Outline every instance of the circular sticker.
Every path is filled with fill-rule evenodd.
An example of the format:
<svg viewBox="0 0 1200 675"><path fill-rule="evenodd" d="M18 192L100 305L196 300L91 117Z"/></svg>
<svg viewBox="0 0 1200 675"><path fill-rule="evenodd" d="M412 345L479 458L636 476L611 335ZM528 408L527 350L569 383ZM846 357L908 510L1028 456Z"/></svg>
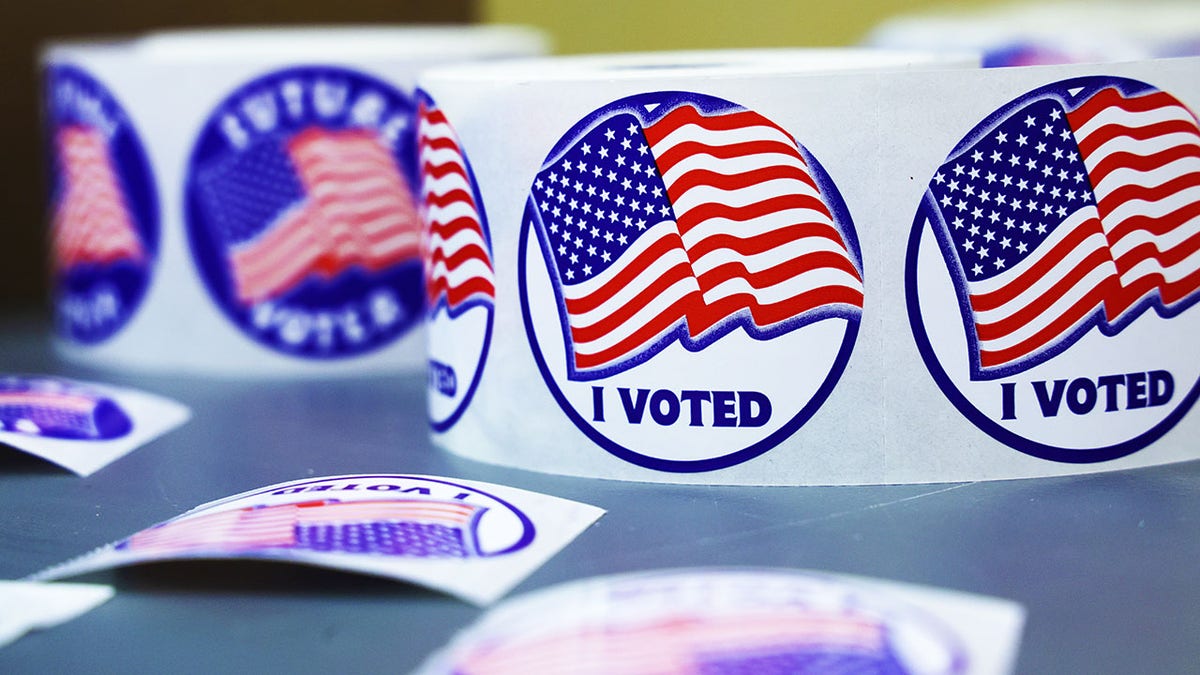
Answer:
<svg viewBox="0 0 1200 675"><path fill-rule="evenodd" d="M898 675L951 675L968 671L968 658L960 638L938 618L918 608L891 599L885 592L823 575L764 570L695 569L637 573L572 582L503 603L457 637L417 671L422 674L527 672L628 673L890 673Z"/></svg>
<svg viewBox="0 0 1200 675"><path fill-rule="evenodd" d="M146 294L158 252L160 233L158 197L150 164L142 143L125 110L101 82L76 66L58 65L46 69L45 108L49 164L51 267L56 330L63 338L83 344L98 344L116 335L134 315Z"/></svg>
<svg viewBox="0 0 1200 675"><path fill-rule="evenodd" d="M592 441L621 459L647 468L676 472L710 471L734 465L762 454L796 432L820 408L841 375L855 342L863 304L862 264L852 223L837 188L814 157L777 124L755 112L713 96L686 92L655 92L624 98L599 109L570 129L550 152L532 184L520 233L518 278L526 331L541 373L561 408Z"/></svg>
<svg viewBox="0 0 1200 675"><path fill-rule="evenodd" d="M506 555L526 548L536 538L533 522L510 502L468 485L428 477L384 474L330 477L282 484L221 500L140 532L118 543L115 549L157 558L220 554L247 557L309 557L313 554L358 554L404 558L482 558Z"/></svg>
<svg viewBox="0 0 1200 675"><path fill-rule="evenodd" d="M418 161L421 171L421 204L425 227L422 246L425 273L427 338L428 342L428 401L431 426L440 433L452 427L468 406L481 377L490 344L494 316L495 282L491 240L480 194L469 164L457 136L445 115L424 92L419 92L417 143Z"/></svg>
<svg viewBox="0 0 1200 675"><path fill-rule="evenodd" d="M380 348L407 332L420 320L423 308L420 217L410 187L417 182L412 124L416 106L410 98L378 79L341 67L315 66L284 69L255 79L231 94L212 113L193 146L186 181L186 224L193 258L213 300L247 336L279 352L314 359L355 356Z"/></svg>
<svg viewBox="0 0 1200 675"><path fill-rule="evenodd" d="M1190 310L1200 296L1200 131L1195 115L1176 98L1145 83L1125 78L1094 76L1061 81L1036 89L1006 105L975 127L936 170L915 219L907 251L906 288L909 317L920 352L939 386L963 415L996 440L1035 457L1064 462L1100 462L1131 454L1160 438L1190 409L1200 389L1200 363L1192 357L1194 336L1200 331L1200 312Z"/></svg>
<svg viewBox="0 0 1200 675"><path fill-rule="evenodd" d="M9 376L0 378L0 431L5 431L49 438L95 441L113 440L128 435L134 426L132 420L119 403L108 396L89 387L60 378Z"/></svg>

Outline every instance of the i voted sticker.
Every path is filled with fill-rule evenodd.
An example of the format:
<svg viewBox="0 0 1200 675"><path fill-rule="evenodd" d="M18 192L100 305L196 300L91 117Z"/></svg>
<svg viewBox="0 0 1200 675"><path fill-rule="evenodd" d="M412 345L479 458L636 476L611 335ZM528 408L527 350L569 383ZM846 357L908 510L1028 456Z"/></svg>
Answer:
<svg viewBox="0 0 1200 675"><path fill-rule="evenodd" d="M50 161L50 239L55 325L60 336L81 344L98 344L111 338L129 323L145 297L157 258L160 234L158 197L151 167L142 142L125 109L103 83L82 69L74 66L60 65L47 68L45 109Z"/></svg>
<svg viewBox="0 0 1200 675"><path fill-rule="evenodd" d="M469 405L484 369L490 344L495 310L495 278L490 235L478 187L461 143L447 117L427 95L419 91L417 142L421 181L421 202L424 221L423 251L428 357L428 399L431 424L435 431L445 431L452 427Z"/></svg>
<svg viewBox="0 0 1200 675"><path fill-rule="evenodd" d="M926 365L945 394L963 415L992 437L1020 451L1046 459L1065 462L1101 462L1137 452L1162 436L1190 409L1199 391L1200 367L1193 344L1200 327L1200 313L1192 308L1200 297L1200 130L1194 113L1172 95L1149 84L1127 78L1092 76L1055 82L1032 91L1007 104L972 129L934 174L914 223L907 254L907 301L912 328Z"/></svg>
<svg viewBox="0 0 1200 675"><path fill-rule="evenodd" d="M601 509L576 502L499 485L434 476L395 474L364 474L303 479L261 488L209 503L85 555L34 575L37 580L57 579L98 570L153 561L187 559L266 559L329 567L419 583L482 604L494 601L530 574L603 514Z"/></svg>
<svg viewBox="0 0 1200 675"><path fill-rule="evenodd" d="M676 472L708 471L731 466L765 453L801 428L823 404L842 373L854 344L863 306L862 263L852 222L837 188L818 162L789 132L757 112L713 96L687 92L655 92L620 99L583 118L551 149L531 186L520 234L518 279L526 332L545 382L565 413L597 445L625 461L653 469Z"/></svg>
<svg viewBox="0 0 1200 675"><path fill-rule="evenodd" d="M382 81L345 67L318 66L283 69L250 81L219 103L196 139L189 162L186 184L186 223L192 255L212 299L235 325L250 338L281 353L314 359L356 356L383 347L410 330L421 318L423 303L420 247L421 223L411 188L417 182L413 143L414 100Z"/></svg>
<svg viewBox="0 0 1200 675"><path fill-rule="evenodd" d="M60 378L9 376L0 378L0 430L47 438L101 441L119 438L128 434L133 426L130 416L114 399L92 388Z"/></svg>

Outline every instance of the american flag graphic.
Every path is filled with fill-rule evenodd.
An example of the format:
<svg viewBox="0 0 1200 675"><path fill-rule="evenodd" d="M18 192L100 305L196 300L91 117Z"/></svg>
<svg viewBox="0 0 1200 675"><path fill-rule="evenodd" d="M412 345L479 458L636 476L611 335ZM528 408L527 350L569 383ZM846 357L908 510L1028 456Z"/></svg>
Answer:
<svg viewBox="0 0 1200 675"><path fill-rule="evenodd" d="M633 675L717 675L817 673L907 673L890 650L885 627L871 618L849 614L813 614L768 613L702 618L682 616L639 625L587 628L579 631L503 642L474 650L459 661L457 671L467 675L516 675L520 673L572 673L578 675L625 673Z"/></svg>
<svg viewBox="0 0 1200 675"><path fill-rule="evenodd" d="M418 113L418 151L422 180L421 191L425 228L423 245L426 292L429 306L433 311L443 302L452 316L463 306L480 302L493 303L495 294L494 271L482 223L480 207L476 199L464 156L455 133L441 110L422 102Z"/></svg>
<svg viewBox="0 0 1200 675"><path fill-rule="evenodd" d="M408 187L386 145L376 132L364 129L330 130L310 126L287 139L263 138L245 150L199 172L202 200L221 238L230 250L229 259L236 299L248 306L284 295L310 276L331 279L353 266L375 272L418 257L420 245L420 220Z"/></svg>
<svg viewBox="0 0 1200 675"><path fill-rule="evenodd" d="M964 282L968 300L967 317L976 379L993 378L1024 370L1067 348L1094 326L1112 336L1150 304L1169 316L1195 303L1200 285L1200 129L1193 114L1171 95L1154 89L1129 95L1110 85L1083 97L1076 105L1065 105L1056 97L1041 98L1006 116L975 143L950 157L935 175L927 198L933 202L952 271Z"/></svg>
<svg viewBox="0 0 1200 675"><path fill-rule="evenodd" d="M643 125L636 109L617 110L600 121L549 160L536 178L531 196L562 296L572 380L596 377L641 363L675 339L712 341L739 325L768 338L830 316L859 317L863 299L862 276L843 231L792 136L759 114L742 109L708 115L690 103L654 111L657 121Z"/></svg>
<svg viewBox="0 0 1200 675"><path fill-rule="evenodd" d="M62 180L61 194L52 220L51 239L52 257L55 269L61 271L80 264L110 264L123 260L138 262L144 261L145 253L111 159L107 141L101 131L83 126L65 126L58 130L54 139Z"/></svg>
<svg viewBox="0 0 1200 675"><path fill-rule="evenodd" d="M171 554L204 551L237 551L286 548L327 552L366 553L410 557L467 557L475 553L474 527L485 508L456 501L419 500L374 500L351 502L325 501L246 508L182 518L139 532L117 548L157 554Z"/></svg>
<svg viewBox="0 0 1200 675"><path fill-rule="evenodd" d="M104 397L65 389L57 383L27 382L17 384L0 381L0 430L53 437L86 440L107 440L125 435L132 427L132 421L115 403Z"/></svg>

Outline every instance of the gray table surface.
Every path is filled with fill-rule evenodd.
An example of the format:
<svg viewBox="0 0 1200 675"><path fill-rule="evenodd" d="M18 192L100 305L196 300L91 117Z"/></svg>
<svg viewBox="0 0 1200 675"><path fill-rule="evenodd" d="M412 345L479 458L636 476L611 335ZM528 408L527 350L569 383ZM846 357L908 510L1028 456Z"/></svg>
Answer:
<svg viewBox="0 0 1200 675"><path fill-rule="evenodd" d="M0 320L0 372L45 372L134 386L176 398L194 410L191 422L83 479L18 451L0 448L0 578L20 578L214 499L273 483L311 476L375 472L424 473L496 482L595 504L609 513L519 586L513 594L587 576L666 567L709 565L781 566L857 574L998 596L1022 602L1028 613L1017 669L1023 673L1200 673L1200 462L1079 477L961 484L820 488L737 488L638 484L543 475L464 461L433 449L427 437L421 377L385 377L328 382L232 381L92 372L56 361L38 320L21 317ZM100 608L62 626L28 635L0 651L0 673L103 672L407 672L483 611L441 594L397 582L277 563L194 562L141 566L79 578L116 585L119 594Z"/></svg>

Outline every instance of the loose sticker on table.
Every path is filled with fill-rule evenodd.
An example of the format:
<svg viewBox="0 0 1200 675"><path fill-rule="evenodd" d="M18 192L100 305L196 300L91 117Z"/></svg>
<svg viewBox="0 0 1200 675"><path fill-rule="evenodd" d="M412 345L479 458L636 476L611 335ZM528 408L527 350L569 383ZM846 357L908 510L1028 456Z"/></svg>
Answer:
<svg viewBox="0 0 1200 675"><path fill-rule="evenodd" d="M1195 114L1171 94L1145 82L1120 77L1090 76L1054 82L1016 99L977 125L951 153L934 175L915 220L908 248L906 284L909 316L924 361L943 391L963 415L992 437L1030 455L1061 462L1101 462L1134 453L1168 432L1190 409L1200 389L1200 362L1194 358L1194 337L1200 333L1200 311L1193 308L1200 296L1200 131Z"/></svg>
<svg viewBox="0 0 1200 675"><path fill-rule="evenodd" d="M506 601L465 630L417 671L422 675L528 673L775 673L882 673L932 675L1009 672L1014 662L1022 619L1020 607L1006 601L883 582L785 570L699 569L638 573L573 582Z"/></svg>
<svg viewBox="0 0 1200 675"><path fill-rule="evenodd" d="M132 319L144 299L157 260L160 232L158 196L148 156L130 117L112 93L96 77L75 66L59 65L47 68L44 107L48 138L52 293L56 331L65 339L82 344L97 344L112 338Z"/></svg>
<svg viewBox="0 0 1200 675"><path fill-rule="evenodd" d="M604 514L601 508L500 485L420 475L373 474L318 478L278 484L212 502L77 559L39 573L37 579L56 579L97 570L152 561L198 558L246 558L291 561L406 580L440 590L481 605L498 599Z"/></svg>
<svg viewBox="0 0 1200 675"><path fill-rule="evenodd" d="M381 348L409 331L422 318L421 221L412 190L418 178L413 145L414 100L385 82L351 69L330 66L283 69L250 81L217 105L194 144L186 178L186 224L192 255L212 299L240 330L257 342L282 353L316 359L354 356Z"/></svg>
<svg viewBox="0 0 1200 675"><path fill-rule="evenodd" d="M438 432L451 428L469 405L486 363L494 319L495 277L490 236L478 187L461 143L447 117L427 95L419 91L417 140L421 182L421 203L425 226L422 247L424 257L428 354L428 396L431 425Z"/></svg>
<svg viewBox="0 0 1200 675"><path fill-rule="evenodd" d="M185 422L191 414L186 407L168 399L139 391L48 376L0 375L0 443L46 459L81 475L88 475L127 453Z"/></svg>
<svg viewBox="0 0 1200 675"><path fill-rule="evenodd" d="M818 162L790 133L763 115L721 98L690 92L654 92L620 99L597 110L570 129L550 152L531 186L520 237L518 277L526 332L545 382L566 414L596 444L623 460L648 468L674 472L710 471L744 462L767 451L799 430L818 410L837 383L855 342L863 305L863 266L852 221L836 186Z"/></svg>

